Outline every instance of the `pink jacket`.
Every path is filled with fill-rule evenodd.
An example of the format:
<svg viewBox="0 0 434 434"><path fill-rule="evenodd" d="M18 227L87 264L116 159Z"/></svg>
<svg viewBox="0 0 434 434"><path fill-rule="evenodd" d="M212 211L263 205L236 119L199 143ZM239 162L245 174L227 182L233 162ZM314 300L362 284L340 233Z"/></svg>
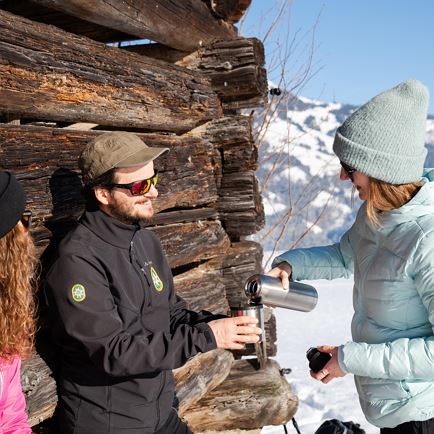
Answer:
<svg viewBox="0 0 434 434"><path fill-rule="evenodd" d="M0 434L30 434L31 430L28 423L25 408L26 405L20 382L20 372L21 362L20 358L16 357L11 362L6 362L0 359Z"/></svg>

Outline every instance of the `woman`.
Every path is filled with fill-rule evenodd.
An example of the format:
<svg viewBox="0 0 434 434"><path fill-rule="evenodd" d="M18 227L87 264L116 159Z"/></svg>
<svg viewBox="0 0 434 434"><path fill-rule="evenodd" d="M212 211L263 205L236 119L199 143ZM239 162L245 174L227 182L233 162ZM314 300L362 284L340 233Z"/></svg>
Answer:
<svg viewBox="0 0 434 434"><path fill-rule="evenodd" d="M34 301L31 288L35 259L34 245L28 232L31 214L25 211L26 197L24 191L12 174L5 172L0 172L0 433L11 433L26 434L31 433L25 411L25 402L20 383L20 374L21 358L29 355L32 351L35 326L34 321Z"/></svg>
<svg viewBox="0 0 434 434"><path fill-rule="evenodd" d="M434 170L423 170L426 153L424 143L428 98L428 92L423 84L415 80L410 80L378 95L352 114L337 131L333 148L341 163L340 180L350 180L364 202L359 211L354 224L335 245L288 251L274 260L270 275L281 278L285 287L290 276L295 280L346 277L354 273L352 341L338 347L324 346L318 348L333 355L323 370L310 376L325 383L350 373L354 375L361 406L368 421L381 428L381 433L434 433Z"/></svg>

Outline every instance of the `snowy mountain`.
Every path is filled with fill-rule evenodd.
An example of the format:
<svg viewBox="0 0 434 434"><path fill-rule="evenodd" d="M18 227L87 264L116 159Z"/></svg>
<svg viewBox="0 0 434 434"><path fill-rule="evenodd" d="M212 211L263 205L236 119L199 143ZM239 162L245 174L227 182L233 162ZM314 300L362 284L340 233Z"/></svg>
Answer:
<svg viewBox="0 0 434 434"><path fill-rule="evenodd" d="M259 145L259 168L257 174L262 193L266 217L266 227L253 237L262 244L265 252L280 251L295 247L336 242L345 230L349 227L360 204L356 194L353 208L351 204L351 183L339 181L339 163L332 150L333 139L336 130L356 107L348 104L330 103L290 95L286 95L279 107L275 104L263 115L258 118L256 123ZM429 150L426 167L434 167L434 116L429 116L427 127L427 145Z"/></svg>

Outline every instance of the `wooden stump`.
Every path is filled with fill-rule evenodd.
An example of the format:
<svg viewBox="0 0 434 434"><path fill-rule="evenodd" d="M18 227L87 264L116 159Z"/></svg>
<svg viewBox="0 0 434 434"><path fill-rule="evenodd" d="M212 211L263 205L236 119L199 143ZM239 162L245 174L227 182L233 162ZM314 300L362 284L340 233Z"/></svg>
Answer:
<svg viewBox="0 0 434 434"><path fill-rule="evenodd" d="M199 402L188 409L183 417L195 433L210 430L216 430L221 431L238 429L247 430L257 429L267 425L281 425L287 423L296 412L298 404L298 398L293 394L290 386L281 374L279 365L273 360L269 360L265 369L259 371L256 359L245 359L234 362L230 373L225 381L204 396Z"/></svg>
<svg viewBox="0 0 434 434"><path fill-rule="evenodd" d="M199 354L189 361L184 366L173 371L175 376L177 398L180 402L178 411L181 417L187 409L198 402L201 398L220 384L229 375L234 358L231 352L224 350L218 349L205 353Z"/></svg>
<svg viewBox="0 0 434 434"><path fill-rule="evenodd" d="M57 393L56 384L50 369L42 359L38 355L28 360L23 361L21 372L21 382L26 401L26 411L29 417L29 424L33 426L52 416L54 412L57 402Z"/></svg>

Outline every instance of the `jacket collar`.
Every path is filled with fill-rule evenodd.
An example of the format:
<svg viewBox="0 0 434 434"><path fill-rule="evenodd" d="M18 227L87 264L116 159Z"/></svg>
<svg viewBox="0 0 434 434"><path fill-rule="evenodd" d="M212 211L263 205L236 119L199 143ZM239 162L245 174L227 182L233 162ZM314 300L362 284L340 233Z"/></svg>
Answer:
<svg viewBox="0 0 434 434"><path fill-rule="evenodd" d="M80 219L80 223L102 240L117 247L128 249L135 234L140 228L139 224L126 224L112 217L100 210L95 211L86 211Z"/></svg>

